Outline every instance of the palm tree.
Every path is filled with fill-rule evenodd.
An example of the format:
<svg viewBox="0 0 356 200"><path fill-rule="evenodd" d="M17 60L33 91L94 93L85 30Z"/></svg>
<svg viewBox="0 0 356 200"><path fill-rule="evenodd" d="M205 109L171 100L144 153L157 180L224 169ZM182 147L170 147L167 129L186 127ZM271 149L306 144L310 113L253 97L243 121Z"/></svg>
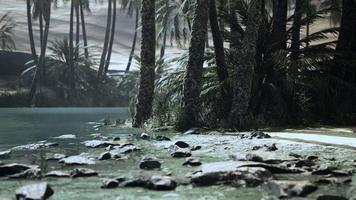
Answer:
<svg viewBox="0 0 356 200"><path fill-rule="evenodd" d="M276 49L286 49L287 47L287 21L288 5L288 1L286 0L273 0L273 20L274 18L273 25L273 33L272 33L274 41L273 42L278 44L275 46L279 47Z"/></svg>
<svg viewBox="0 0 356 200"><path fill-rule="evenodd" d="M108 71L108 70L110 63L112 51L114 40L115 33L116 19L116 11L117 7L116 4L116 0L113 0L113 12L112 21L111 32L109 44L107 57L106 60L103 75L105 75Z"/></svg>
<svg viewBox="0 0 356 200"><path fill-rule="evenodd" d="M46 57L45 59L46 54L47 44L49 31L51 12L51 2L49 1L41 1L41 7L42 11L41 11L45 24L43 36L43 39L41 43L41 50L40 55L34 77L33 78L29 94L29 97L28 102L31 104L33 100L36 93L38 83L41 81L41 70L45 68L46 64Z"/></svg>
<svg viewBox="0 0 356 200"><path fill-rule="evenodd" d="M155 47L156 43L155 38L156 34L155 29L155 0L142 0L141 11L142 32L141 49L141 60L140 77L138 95L137 94L136 111L132 122L133 127L139 127L144 124L147 119L149 119L152 113L152 107L154 92L155 68Z"/></svg>
<svg viewBox="0 0 356 200"><path fill-rule="evenodd" d="M70 22L69 39L69 60L70 78L70 86L72 89L75 88L75 79L74 58L74 53L73 38L74 30L73 32L74 26L74 14L75 0L71 0L70 13Z"/></svg>
<svg viewBox="0 0 356 200"><path fill-rule="evenodd" d="M300 55L300 33L302 22L302 11L303 1L305 0L296 0L295 3L295 7L293 21L292 35L291 50L291 57L292 61L295 61L299 59Z"/></svg>
<svg viewBox="0 0 356 200"><path fill-rule="evenodd" d="M99 65L98 74L97 76L99 80L100 79L104 71L105 64L107 56L108 47L110 38L110 31L112 16L112 0L108 0L108 11L107 20L106 31L105 36L103 49Z"/></svg>
<svg viewBox="0 0 356 200"><path fill-rule="evenodd" d="M137 4L133 5L135 6L135 31L132 43L131 50L128 61L126 68L125 73L128 73L130 69L132 62L132 61L136 47L137 40L138 30L137 31L139 24L139 11L140 7L138 2Z"/></svg>
<svg viewBox="0 0 356 200"><path fill-rule="evenodd" d="M85 19L84 14L84 8L88 11L90 11L89 6L89 1L85 0L80 0L79 4L80 12L81 21L83 38L84 48L86 62L88 62L89 58L89 54L87 38L86 27Z"/></svg>
<svg viewBox="0 0 356 200"><path fill-rule="evenodd" d="M10 50L16 47L13 39L13 29L15 28L16 24L10 16L10 13L5 13L4 15L0 17L0 49L5 50Z"/></svg>
<svg viewBox="0 0 356 200"><path fill-rule="evenodd" d="M246 23L247 25L244 36L239 52L240 63L237 67L236 71L234 87L234 94L232 107L230 115L231 122L231 126L236 129L243 130L248 129L249 125L249 120L251 117L249 106L251 100L252 92L253 75L256 64L256 59L255 59L259 34L258 30L262 21L262 1L258 0L251 0L248 10L248 14Z"/></svg>
<svg viewBox="0 0 356 200"><path fill-rule="evenodd" d="M33 31L32 23L31 6L31 0L27 0L27 18L28 30L30 45L32 56L35 64L37 64L37 56L35 44L34 40Z"/></svg>
<svg viewBox="0 0 356 200"><path fill-rule="evenodd" d="M206 37L209 12L209 1L205 0L196 0L195 5L194 15L193 22L190 45L189 50L189 57L183 85L182 108L181 116L179 118L176 127L179 130L186 130L195 126L198 125L200 108L200 96L202 80L202 74L204 59L205 43Z"/></svg>

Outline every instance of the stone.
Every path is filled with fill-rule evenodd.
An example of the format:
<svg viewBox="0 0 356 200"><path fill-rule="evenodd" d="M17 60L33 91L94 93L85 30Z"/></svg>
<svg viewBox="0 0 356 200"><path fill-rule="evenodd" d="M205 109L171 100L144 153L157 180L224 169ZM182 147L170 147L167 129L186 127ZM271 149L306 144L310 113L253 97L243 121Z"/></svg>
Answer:
<svg viewBox="0 0 356 200"><path fill-rule="evenodd" d="M324 184L339 185L343 185L348 184L352 182L352 179L350 178L339 178L331 177L329 178L322 178L315 182L315 183L320 184Z"/></svg>
<svg viewBox="0 0 356 200"><path fill-rule="evenodd" d="M11 153L11 151L9 150L5 151L0 152L0 159L2 159L9 158Z"/></svg>
<svg viewBox="0 0 356 200"><path fill-rule="evenodd" d="M16 190L16 199L19 200L44 200L50 198L54 193L53 189L46 183L36 183L38 184L33 184L24 186Z"/></svg>
<svg viewBox="0 0 356 200"><path fill-rule="evenodd" d="M17 173L9 176L8 178L11 179L40 179L42 177L41 170L42 169L36 168L30 168L32 169L28 169L22 172Z"/></svg>
<svg viewBox="0 0 356 200"><path fill-rule="evenodd" d="M243 139L262 139L271 138L271 136L261 131L254 131L250 133L240 134L240 138Z"/></svg>
<svg viewBox="0 0 356 200"><path fill-rule="evenodd" d="M60 160L59 159L59 163L62 163L68 165L90 165L95 164L95 161L91 159L87 156L83 155L74 155L76 156L71 156L64 158Z"/></svg>
<svg viewBox="0 0 356 200"><path fill-rule="evenodd" d="M181 141L177 141L176 143L175 141L175 145L179 147L180 148L188 148L189 146L190 145L185 142Z"/></svg>
<svg viewBox="0 0 356 200"><path fill-rule="evenodd" d="M275 143L269 146L270 145L264 145L264 146L266 149L266 151L275 151L279 149L277 148Z"/></svg>
<svg viewBox="0 0 356 200"><path fill-rule="evenodd" d="M147 156L143 158L142 158L139 164L139 167L142 169L150 170L153 169L157 169L161 167L161 164L156 157L152 156Z"/></svg>
<svg viewBox="0 0 356 200"><path fill-rule="evenodd" d="M111 188L115 188L119 186L119 182L117 180L113 179L107 179L103 181L101 188L105 188L107 189Z"/></svg>
<svg viewBox="0 0 356 200"><path fill-rule="evenodd" d="M196 151L201 149L203 147L201 146L197 145L199 146L195 146L190 149L192 151Z"/></svg>
<svg viewBox="0 0 356 200"><path fill-rule="evenodd" d="M29 169L36 168L38 168L38 166L34 166L21 164L15 163L10 163L12 164L8 164L0 165L0 177L5 176L7 176L23 172Z"/></svg>
<svg viewBox="0 0 356 200"><path fill-rule="evenodd" d="M104 152L100 154L98 158L98 160L107 160L111 159L111 153L109 152Z"/></svg>
<svg viewBox="0 0 356 200"><path fill-rule="evenodd" d="M267 183L267 188L270 189L273 194L280 198L301 197L305 197L311 193L318 189L318 187L307 181L271 181Z"/></svg>
<svg viewBox="0 0 356 200"><path fill-rule="evenodd" d="M72 134L64 134L66 135L61 135L53 138L57 139L76 139L76 135Z"/></svg>
<svg viewBox="0 0 356 200"><path fill-rule="evenodd" d="M82 142L86 147L93 148L108 147L110 145L116 145L108 141L98 140L89 140L87 141Z"/></svg>
<svg viewBox="0 0 356 200"><path fill-rule="evenodd" d="M176 151L171 152L171 156L175 158L177 158L190 157L192 155L191 152L183 149L178 148L180 149L174 150Z"/></svg>
<svg viewBox="0 0 356 200"><path fill-rule="evenodd" d="M254 146L252 149L252 151L256 151L264 147L260 146Z"/></svg>
<svg viewBox="0 0 356 200"><path fill-rule="evenodd" d="M70 173L70 174L72 178L83 177L97 176L98 174L97 172L91 169L83 168L75 168L77 169L73 169Z"/></svg>
<svg viewBox="0 0 356 200"><path fill-rule="evenodd" d="M197 128L192 128L187 131L183 133L185 134L183 135L193 135L196 134L194 135L200 134L199 129Z"/></svg>
<svg viewBox="0 0 356 200"><path fill-rule="evenodd" d="M149 181L148 184L145 185L145 189L146 188L154 190L159 190L164 191L169 190L173 190L176 188L177 184L176 182L169 177L167 176L152 176Z"/></svg>
<svg viewBox="0 0 356 200"><path fill-rule="evenodd" d="M150 137L147 133L143 132L145 133L141 133L140 138L146 140L148 140Z"/></svg>
<svg viewBox="0 0 356 200"><path fill-rule="evenodd" d="M295 167L301 168L306 167L311 167L316 165L316 164L313 160L305 159L304 160L300 160L295 163Z"/></svg>
<svg viewBox="0 0 356 200"><path fill-rule="evenodd" d="M62 154L53 154L53 156L46 159L47 160L60 160L67 157L66 155Z"/></svg>
<svg viewBox="0 0 356 200"><path fill-rule="evenodd" d="M346 198L341 196L331 195L319 195L316 200L349 200Z"/></svg>
<svg viewBox="0 0 356 200"><path fill-rule="evenodd" d="M318 156L310 155L312 156L307 156L307 158L305 159L312 160L317 160L318 158Z"/></svg>
<svg viewBox="0 0 356 200"><path fill-rule="evenodd" d="M335 171L336 167L333 167L327 164L321 164L318 169L315 170L311 173L314 175L324 175L331 174L334 169Z"/></svg>
<svg viewBox="0 0 356 200"><path fill-rule="evenodd" d="M171 141L171 139L165 136L157 136L156 139L156 141Z"/></svg>
<svg viewBox="0 0 356 200"><path fill-rule="evenodd" d="M116 136L112 138L113 141L117 141L121 140L121 138L117 136Z"/></svg>
<svg viewBox="0 0 356 200"><path fill-rule="evenodd" d="M191 184L198 186L223 185L228 185L236 187L245 186L250 187L254 187L260 185L265 182L271 180L273 177L271 173L267 170L263 168L259 167L245 167L242 162L228 161L223 162L219 162L203 164L200 171L192 174L191 179Z"/></svg>
<svg viewBox="0 0 356 200"><path fill-rule="evenodd" d="M119 183L119 186L122 187L145 187L149 180L149 178L142 176L123 176L125 177L120 177L116 179Z"/></svg>
<svg viewBox="0 0 356 200"><path fill-rule="evenodd" d="M45 174L45 177L49 177L62 178L66 178L71 176L70 173L61 171L54 170L56 171L51 171Z"/></svg>
<svg viewBox="0 0 356 200"><path fill-rule="evenodd" d="M18 147L14 147L10 150L35 150L47 148L58 146L58 144L56 143L49 143L45 141L39 141L41 142L31 144L16 146Z"/></svg>
<svg viewBox="0 0 356 200"><path fill-rule="evenodd" d="M187 165L194 166L199 166L203 164L201 163L200 160L193 158L186 158L185 163L184 161L183 166Z"/></svg>

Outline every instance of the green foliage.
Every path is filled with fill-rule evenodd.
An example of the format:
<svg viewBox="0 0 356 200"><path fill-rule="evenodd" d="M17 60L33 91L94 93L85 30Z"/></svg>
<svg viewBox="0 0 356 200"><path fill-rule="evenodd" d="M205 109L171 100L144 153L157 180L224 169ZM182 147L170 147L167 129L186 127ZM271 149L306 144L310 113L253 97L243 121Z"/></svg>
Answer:
<svg viewBox="0 0 356 200"><path fill-rule="evenodd" d="M16 26L16 24L10 15L10 12L7 12L0 17L0 49L3 50L11 50L15 48L15 44L13 38L14 35L13 30Z"/></svg>

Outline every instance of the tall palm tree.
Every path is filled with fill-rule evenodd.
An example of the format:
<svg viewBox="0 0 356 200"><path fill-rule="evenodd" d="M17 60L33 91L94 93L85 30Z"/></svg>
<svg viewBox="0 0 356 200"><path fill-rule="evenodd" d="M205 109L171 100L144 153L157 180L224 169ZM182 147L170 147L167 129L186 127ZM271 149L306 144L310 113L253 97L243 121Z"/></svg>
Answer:
<svg viewBox="0 0 356 200"><path fill-rule="evenodd" d="M291 50L291 57L292 61L295 61L299 59L300 55L300 33L302 22L302 11L303 1L305 0L296 0L295 3L295 7L293 21L292 35Z"/></svg>
<svg viewBox="0 0 356 200"><path fill-rule="evenodd" d="M70 86L72 89L75 88L75 80L74 57L74 48L73 43L74 25L74 14L75 0L71 0L70 13L70 22L69 39L69 61L70 77L69 81Z"/></svg>
<svg viewBox="0 0 356 200"><path fill-rule="evenodd" d="M45 59L46 54L47 44L49 31L51 12L51 2L49 1L41 1L41 5L42 13L45 24L43 36L43 39L41 43L41 50L40 55L34 77L33 78L29 94L29 97L28 102L31 104L34 99L36 92L38 84L41 80L42 79L41 75L41 71L46 65L46 57Z"/></svg>
<svg viewBox="0 0 356 200"><path fill-rule="evenodd" d="M116 18L116 11L117 7L116 4L116 0L113 0L113 14L112 19L111 32L109 44L107 57L106 60L103 75L105 75L108 71L108 70L110 63L111 57L113 46L115 36Z"/></svg>
<svg viewBox="0 0 356 200"><path fill-rule="evenodd" d="M28 30L30 45L32 56L35 64L37 64L37 56L35 44L34 40L33 31L32 22L31 7L31 0L27 0L26 3L27 1L27 20Z"/></svg>
<svg viewBox="0 0 356 200"><path fill-rule="evenodd" d="M248 14L246 23L247 25L240 49L239 50L239 54L240 62L236 70L236 74L234 78L235 81L234 86L234 94L232 107L230 115L231 123L231 127L241 130L248 129L249 125L249 121L251 118L249 107L251 99L252 93L253 74L256 66L256 59L255 59L257 48L257 43L259 35L259 31L260 25L262 21L262 1L258 0L251 0L248 10Z"/></svg>
<svg viewBox="0 0 356 200"><path fill-rule="evenodd" d="M182 111L177 123L176 128L183 131L198 125L200 109L200 97L202 81L202 74L204 59L205 43L207 30L207 26L209 17L209 1L205 0L196 0L195 5L194 15L193 22L189 52L188 64L186 70L183 86L182 107Z"/></svg>
<svg viewBox="0 0 356 200"><path fill-rule="evenodd" d="M132 127L139 127L144 124L146 120L150 118L152 113L152 107L154 92L155 68L155 47L156 43L155 38L156 34L155 27L155 0L142 0L141 11L142 32L141 47L141 60L140 77L138 95L137 94L136 111L133 120Z"/></svg>
<svg viewBox="0 0 356 200"><path fill-rule="evenodd" d="M13 38L13 29L15 28L16 24L10 15L10 13L8 12L6 13L0 17L0 49L5 50L10 50L15 48L15 44Z"/></svg>
<svg viewBox="0 0 356 200"><path fill-rule="evenodd" d="M288 5L288 1L286 0L273 0L273 20L274 18L273 25L273 34L272 32L274 43L277 43L277 49L286 49L287 47L287 21Z"/></svg>
<svg viewBox="0 0 356 200"><path fill-rule="evenodd" d="M86 61L87 63L89 59L88 41L87 40L86 26L84 12L84 8L88 11L90 11L89 6L89 1L85 0L80 0L79 6L80 10L81 23L82 27L83 43L85 48L84 49L84 53Z"/></svg>
<svg viewBox="0 0 356 200"><path fill-rule="evenodd" d="M136 47L137 40L138 30L137 31L139 24L139 11L140 7L138 2L137 4L133 5L135 6L135 30L133 39L130 53L127 65L125 71L125 73L128 73L130 69L132 62L132 61Z"/></svg>

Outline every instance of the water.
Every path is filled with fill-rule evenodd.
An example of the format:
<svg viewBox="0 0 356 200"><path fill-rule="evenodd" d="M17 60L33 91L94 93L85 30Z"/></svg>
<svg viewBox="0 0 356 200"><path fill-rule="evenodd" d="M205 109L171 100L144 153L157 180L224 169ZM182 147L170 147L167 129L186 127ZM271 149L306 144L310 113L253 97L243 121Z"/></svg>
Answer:
<svg viewBox="0 0 356 200"><path fill-rule="evenodd" d="M18 145L44 140L64 134L74 134L78 136L85 136L93 133L93 129L91 125L88 125L88 122L97 122L103 119L127 119L129 116L127 108L0 108L0 150L9 148Z"/></svg>

